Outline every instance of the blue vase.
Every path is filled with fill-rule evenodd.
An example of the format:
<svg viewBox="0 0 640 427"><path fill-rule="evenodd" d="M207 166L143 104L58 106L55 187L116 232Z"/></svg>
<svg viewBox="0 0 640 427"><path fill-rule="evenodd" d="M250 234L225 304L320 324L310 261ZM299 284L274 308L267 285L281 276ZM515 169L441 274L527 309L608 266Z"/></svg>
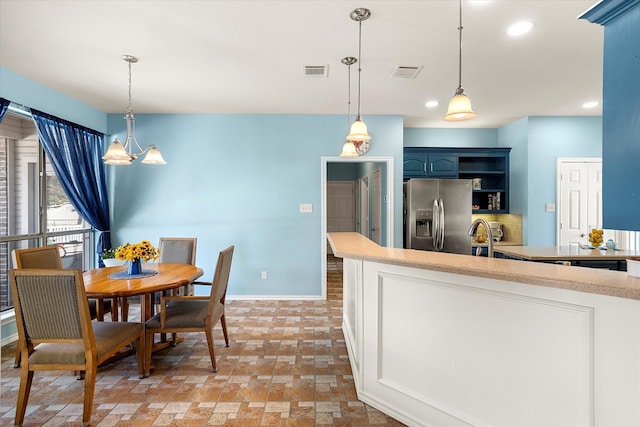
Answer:
<svg viewBox="0 0 640 427"><path fill-rule="evenodd" d="M127 273L130 275L136 275L141 274L142 270L141 262L140 257L136 259L128 262L128 266Z"/></svg>

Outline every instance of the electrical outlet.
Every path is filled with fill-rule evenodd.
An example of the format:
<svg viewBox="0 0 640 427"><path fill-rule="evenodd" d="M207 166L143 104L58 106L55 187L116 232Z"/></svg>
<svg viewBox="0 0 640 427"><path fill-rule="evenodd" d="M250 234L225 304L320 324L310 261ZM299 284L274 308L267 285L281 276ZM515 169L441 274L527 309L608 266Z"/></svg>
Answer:
<svg viewBox="0 0 640 427"><path fill-rule="evenodd" d="M267 271L262 271L261 274L261 279L263 280L267 280L268 276L268 275Z"/></svg>
<svg viewBox="0 0 640 427"><path fill-rule="evenodd" d="M300 213L312 213L312 204L300 204Z"/></svg>

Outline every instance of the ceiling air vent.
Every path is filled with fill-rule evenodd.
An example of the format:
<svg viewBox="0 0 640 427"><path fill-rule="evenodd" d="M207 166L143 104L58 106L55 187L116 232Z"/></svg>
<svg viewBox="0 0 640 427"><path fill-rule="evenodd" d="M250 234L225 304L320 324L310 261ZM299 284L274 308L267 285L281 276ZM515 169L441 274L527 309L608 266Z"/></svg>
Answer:
<svg viewBox="0 0 640 427"><path fill-rule="evenodd" d="M398 78L415 79L421 70L422 70L423 66L395 66L390 78Z"/></svg>
<svg viewBox="0 0 640 427"><path fill-rule="evenodd" d="M304 76L307 77L328 77L328 65L305 65L304 68Z"/></svg>

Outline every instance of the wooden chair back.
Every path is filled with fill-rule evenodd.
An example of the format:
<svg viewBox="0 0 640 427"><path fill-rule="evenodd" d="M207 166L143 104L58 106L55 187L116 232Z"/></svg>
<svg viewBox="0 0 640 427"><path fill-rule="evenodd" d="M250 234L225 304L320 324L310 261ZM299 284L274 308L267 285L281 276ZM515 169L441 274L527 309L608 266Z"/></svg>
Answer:
<svg viewBox="0 0 640 427"><path fill-rule="evenodd" d="M48 342L54 343L69 342L83 343L90 346L93 341L92 329L88 326L91 322L88 305L81 274L78 270L23 269L10 271L19 339L20 351L38 344Z"/></svg>
<svg viewBox="0 0 640 427"><path fill-rule="evenodd" d="M63 269L60 253L59 245L51 245L47 246L12 250L13 267L17 269Z"/></svg>
<svg viewBox="0 0 640 427"><path fill-rule="evenodd" d="M209 307L211 313L215 307L216 303L224 304L227 290L231 267L234 250L234 246L233 245L220 252L218 258L213 280L212 282Z"/></svg>

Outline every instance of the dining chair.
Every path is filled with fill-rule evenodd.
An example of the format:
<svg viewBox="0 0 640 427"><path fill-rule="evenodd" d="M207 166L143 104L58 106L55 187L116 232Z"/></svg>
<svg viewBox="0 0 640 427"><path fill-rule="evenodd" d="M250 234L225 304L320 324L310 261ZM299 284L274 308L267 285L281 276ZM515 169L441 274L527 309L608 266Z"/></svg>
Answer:
<svg viewBox="0 0 640 427"><path fill-rule="evenodd" d="M160 237L158 248L160 255L157 262L162 263L178 263L195 265L196 257L197 238L188 238ZM122 312L123 320L127 321L128 315L128 302L125 297L122 301ZM182 294L189 295L193 295L193 285L189 284L181 287ZM152 297L152 303L154 306L160 304L160 293L155 293Z"/></svg>
<svg viewBox="0 0 640 427"><path fill-rule="evenodd" d="M19 269L50 269L63 270L62 260L60 254L60 248L57 244L39 247L16 249L12 250L12 259L14 268ZM97 319L103 322L105 313L112 311L112 306L111 301L107 301L92 299L88 300L91 319ZM17 352L14 365L16 368L20 366L20 357L19 352ZM115 313L115 318L112 312L112 319L117 321L117 310L113 310Z"/></svg>
<svg viewBox="0 0 640 427"><path fill-rule="evenodd" d="M186 238L164 237L160 237L158 246L160 253L158 260L161 263L179 263L195 265L196 261L196 256L197 238ZM193 295L193 284L182 286L181 290L183 295Z"/></svg>
<svg viewBox="0 0 640 427"><path fill-rule="evenodd" d="M219 318L223 332L226 346L230 347L225 315L225 300L234 249L234 245L229 247L219 253L212 282L192 282L197 285L206 285L211 287L209 296L161 296L160 312L145 322L146 356L145 366L150 367L154 333L196 332L204 332L206 336L213 372L217 372L214 348L213 329Z"/></svg>
<svg viewBox="0 0 640 427"><path fill-rule="evenodd" d="M15 307L16 324L18 331L18 347L21 359L20 383L16 408L15 425L22 425L24 418L35 371L64 370L84 371L84 406L82 420L84 425L88 425L91 416L97 368L101 364L132 343L139 350L143 333L143 325L139 323L117 322L92 322L81 270L41 269L25 269L9 271L11 290ZM137 351L138 373L141 379L144 373L143 352Z"/></svg>

